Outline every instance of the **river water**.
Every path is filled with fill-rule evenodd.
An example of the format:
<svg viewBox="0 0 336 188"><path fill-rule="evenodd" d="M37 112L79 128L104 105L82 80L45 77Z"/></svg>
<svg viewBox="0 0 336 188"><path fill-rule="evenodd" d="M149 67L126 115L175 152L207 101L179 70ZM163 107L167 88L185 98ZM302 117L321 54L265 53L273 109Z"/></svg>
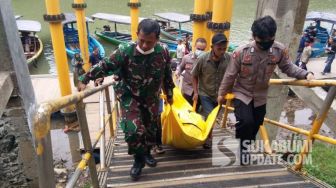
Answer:
<svg viewBox="0 0 336 188"><path fill-rule="evenodd" d="M13 8L15 14L23 15L23 19L38 20L42 25L42 31L38 34L44 43L44 49L43 54L34 65L30 66L29 69L31 74L57 74L54 60L48 23L43 21L43 16L46 12L45 1L39 0L12 0ZM250 27L254 19L256 10L256 0L235 0L231 28L230 41L235 44L241 44L249 40L251 36ZM178 12L188 14L192 13L193 7L193 0L141 0L142 5L140 9L140 17L153 17L153 14L159 12ZM63 134L61 129L52 130L53 140L54 160L65 159L69 162L66 166L71 166L73 162L77 161L81 156L74 156L76 152L72 152L78 148L78 138L77 134ZM88 6L86 10L86 15L89 16L97 12L112 13L125 15L129 15L129 9L126 5L129 0L85 0ZM305 125L308 130L312 122L309 116L314 113L305 107L292 110L284 109L279 120L285 123L291 123L304 126ZM336 8L332 5L336 5L336 0L310 0L309 11L323 11L336 13ZM62 12L73 12L70 4L74 2L70 0L60 0ZM98 20L88 26L92 34L97 27L102 27L106 22ZM115 47L103 41L100 41L103 45L108 55ZM130 32L129 26L120 26L117 30ZM285 139L289 134L280 130L278 136ZM182 26L187 29L191 29L191 24ZM330 132L327 128L325 132ZM69 142L66 141L68 137Z"/></svg>
<svg viewBox="0 0 336 188"><path fill-rule="evenodd" d="M42 40L45 46L43 54L34 65L29 66L30 74L57 74L56 71L48 23L43 21L43 16L46 12L45 1L39 0L12 0L13 8L15 14L23 15L23 19L38 20L42 25L42 31L38 34ZM251 37L250 27L254 19L256 10L256 0L235 0L232 21L232 28L230 37L230 41L235 44L240 44L245 42ZM178 12L188 14L192 13L193 9L193 0L141 0L142 5L140 9L140 17L154 17L153 14L160 12ZM87 17L97 12L112 13L125 15L129 15L129 8L127 5L128 0L86 0L88 7L85 9ZM336 13L336 9L332 6L336 4L336 0L310 0L309 11L323 11ZM60 3L62 12L74 12L70 5L74 2L71 0L61 0ZM107 23L103 21L98 20L94 23L89 25L89 28L92 34L96 28ZM107 55L116 47L101 40ZM120 26L117 30L126 31L130 31L130 26ZM191 30L191 24L186 24L182 26Z"/></svg>

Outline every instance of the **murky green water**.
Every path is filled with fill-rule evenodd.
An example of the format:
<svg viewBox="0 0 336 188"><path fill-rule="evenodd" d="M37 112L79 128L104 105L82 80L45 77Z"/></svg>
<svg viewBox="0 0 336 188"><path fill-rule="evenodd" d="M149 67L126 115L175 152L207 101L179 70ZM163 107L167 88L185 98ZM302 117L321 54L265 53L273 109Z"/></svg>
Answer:
<svg viewBox="0 0 336 188"><path fill-rule="evenodd" d="M25 16L21 19L28 19L40 21L42 25L42 32L39 34L45 46L44 53L37 63L29 68L31 74L56 74L55 65L53 57L53 52L51 46L49 27L48 23L44 22L42 14L46 14L45 1L39 0L12 0L13 7L15 14L19 14ZM256 0L234 0L234 7L231 33L230 40L231 41L236 44L240 44L249 39L251 34L249 30L255 16L256 6ZM168 12L166 11L178 12L188 14L192 13L193 9L193 0L141 0L142 6L140 9L140 17L153 17L154 12ZM98 12L113 13L118 14L129 15L129 8L125 5L127 5L128 0L86 0L88 7L85 11L87 16L91 15ZM336 13L336 9L332 6L336 4L336 0L311 0L310 2L309 11L323 11ZM71 6L72 0L60 0L62 12L73 12ZM106 22L97 20L97 21L89 26L91 33L93 33L96 28L106 24ZM108 55L115 47L102 41L101 41L104 46ZM119 30L124 31L130 31L128 26L123 27L118 27ZM191 29L191 24L185 26L185 27Z"/></svg>

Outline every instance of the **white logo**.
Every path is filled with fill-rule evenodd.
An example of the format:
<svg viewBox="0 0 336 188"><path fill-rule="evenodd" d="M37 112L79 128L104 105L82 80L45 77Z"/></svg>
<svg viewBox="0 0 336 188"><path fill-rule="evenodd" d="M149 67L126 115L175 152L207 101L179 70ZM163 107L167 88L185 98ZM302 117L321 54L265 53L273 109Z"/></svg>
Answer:
<svg viewBox="0 0 336 188"><path fill-rule="evenodd" d="M244 150L240 151L241 145L240 139L236 139L229 137L214 137L212 143L212 166L220 166L247 165L271 165L287 163L291 165L298 164L302 157L300 154L303 148L306 147L307 154L304 159L303 164L312 164L312 160L311 149L312 143L306 143L301 140L274 140L270 143L270 147L273 152L271 155L265 154L264 148L265 146L263 140L244 140L242 143Z"/></svg>
<svg viewBox="0 0 336 188"><path fill-rule="evenodd" d="M240 164L239 153L240 144L240 140L238 139L223 137L222 138L218 137L213 137L212 144L212 165L215 166L227 166L238 165Z"/></svg>

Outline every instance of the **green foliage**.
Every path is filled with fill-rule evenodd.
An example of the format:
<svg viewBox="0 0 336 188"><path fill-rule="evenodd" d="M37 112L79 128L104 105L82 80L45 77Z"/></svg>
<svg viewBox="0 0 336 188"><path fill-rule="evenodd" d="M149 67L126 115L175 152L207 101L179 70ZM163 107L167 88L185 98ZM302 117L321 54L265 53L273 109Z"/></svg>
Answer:
<svg viewBox="0 0 336 188"><path fill-rule="evenodd" d="M319 142L315 142L312 151L312 164L310 164L304 165L304 170L305 170L311 175L329 184L334 187L336 187L336 146L324 144Z"/></svg>

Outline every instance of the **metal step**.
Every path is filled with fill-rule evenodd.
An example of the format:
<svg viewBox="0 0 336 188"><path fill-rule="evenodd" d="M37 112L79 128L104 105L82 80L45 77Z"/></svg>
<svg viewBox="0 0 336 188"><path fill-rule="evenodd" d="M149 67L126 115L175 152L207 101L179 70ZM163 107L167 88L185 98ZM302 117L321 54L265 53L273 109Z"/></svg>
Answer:
<svg viewBox="0 0 336 188"><path fill-rule="evenodd" d="M222 152L218 151L206 150L201 147L189 150L178 150L169 146L163 146L166 152L160 155L156 154L152 155L158 160L158 166L151 168L146 166L143 170L140 180L135 182L130 179L129 172L133 162L133 157L127 154L127 145L124 141L124 135L122 131L118 131L118 135L115 141L114 152L112 159L112 164L109 168L106 183L106 187L317 187L316 185L296 174L291 173L287 168L282 165L258 165L242 166L238 165L222 166L214 165L213 159L217 159L222 160L224 156L235 161L236 157L232 151L238 151L238 145L233 144L225 146L231 148L232 152ZM232 137L232 132L227 130L214 129L213 134L213 138L227 138ZM218 145L219 149L224 146ZM257 155L263 155L262 153Z"/></svg>

